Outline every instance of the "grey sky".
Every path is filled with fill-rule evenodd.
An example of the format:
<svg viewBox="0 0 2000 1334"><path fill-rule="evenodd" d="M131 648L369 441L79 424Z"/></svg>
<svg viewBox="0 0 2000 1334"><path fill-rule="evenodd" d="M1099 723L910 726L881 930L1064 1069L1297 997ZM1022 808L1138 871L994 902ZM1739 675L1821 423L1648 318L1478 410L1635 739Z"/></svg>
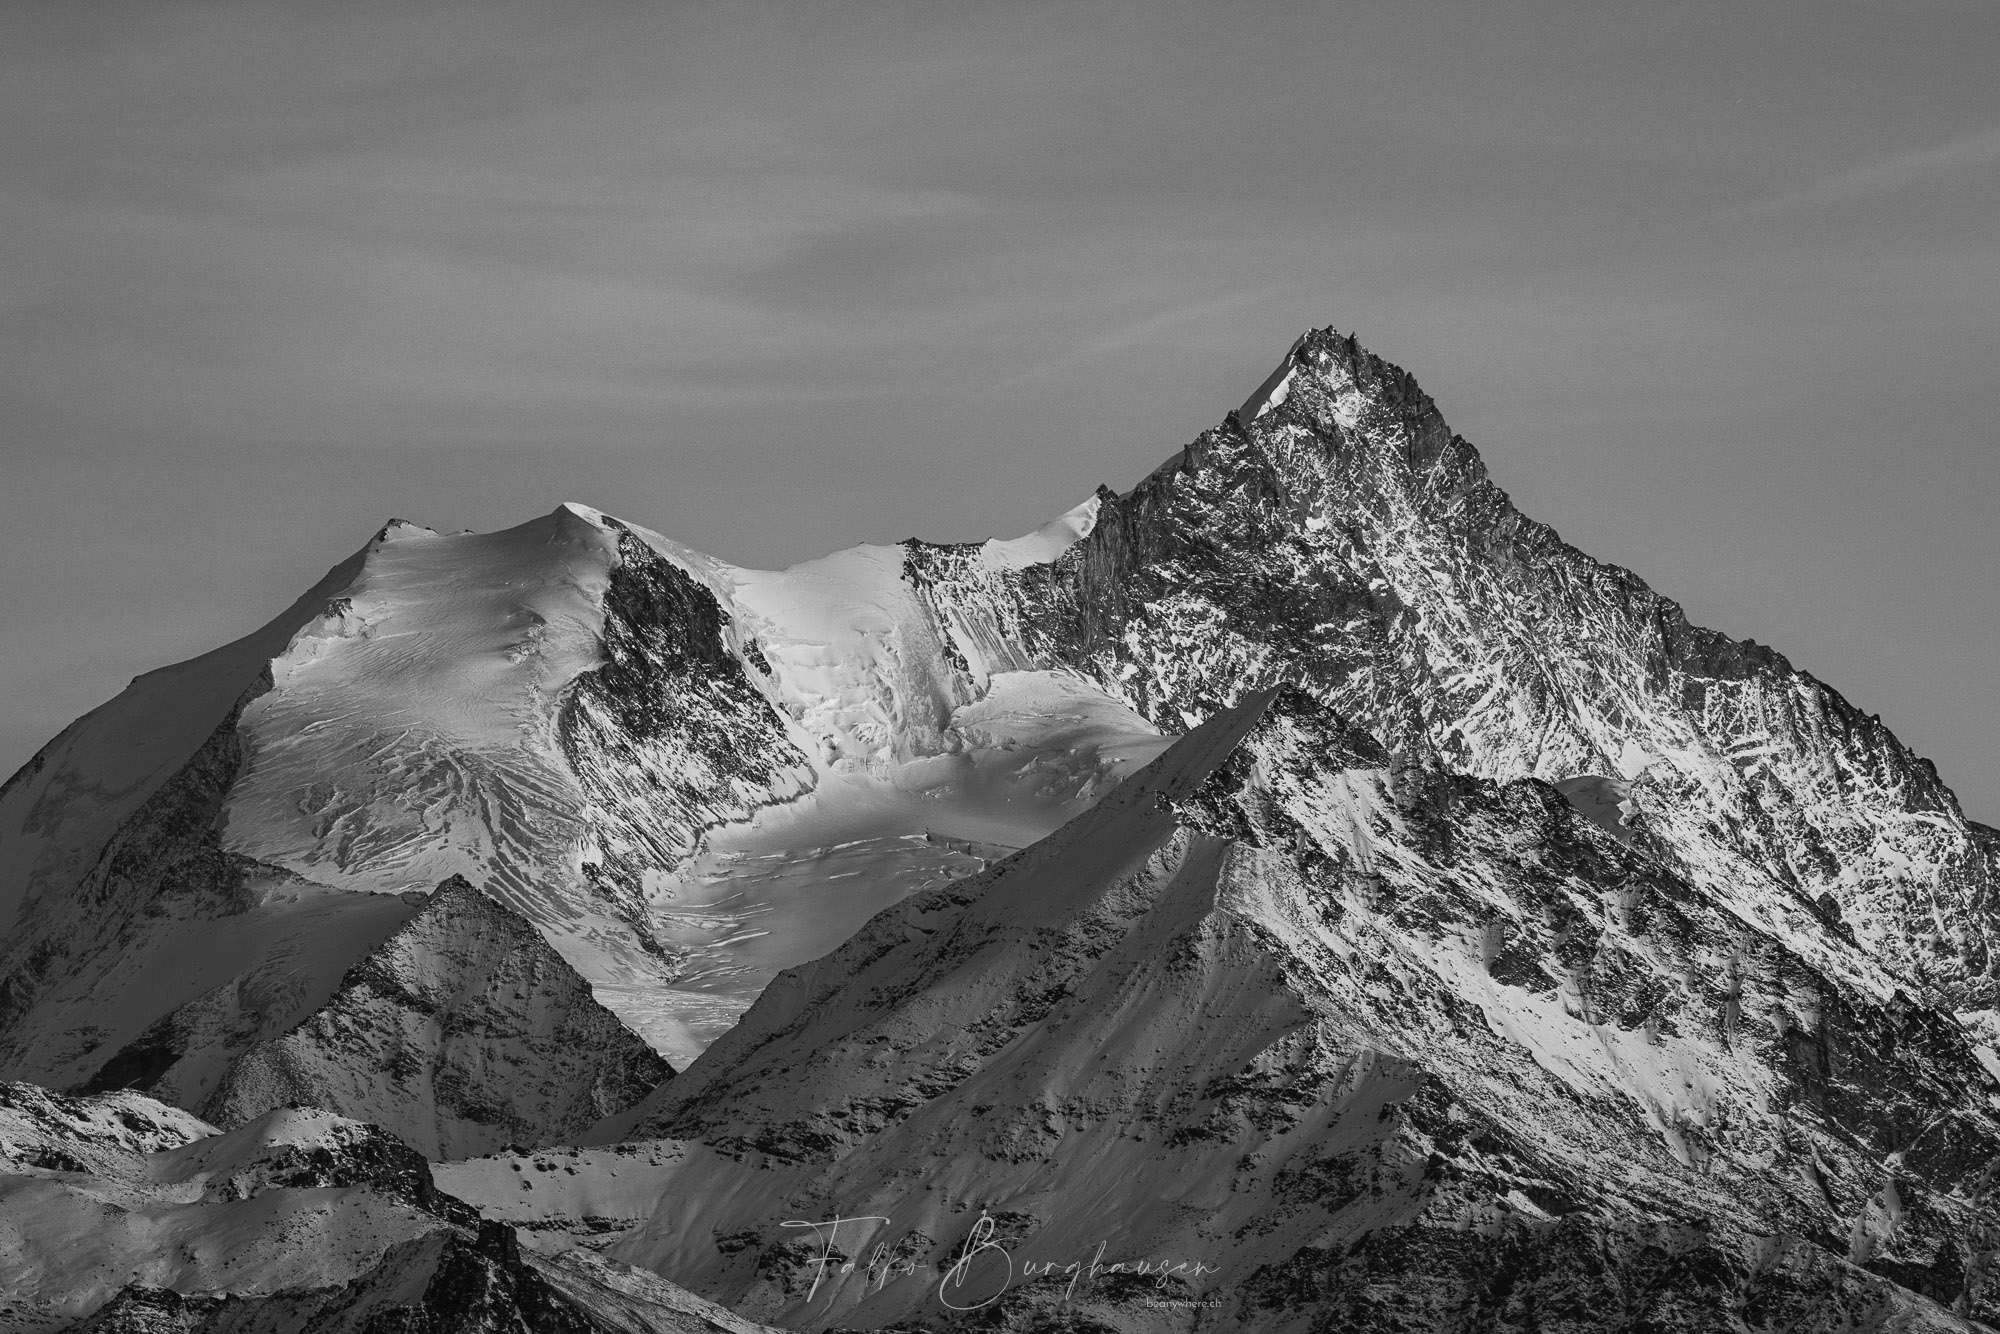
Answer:
<svg viewBox="0 0 2000 1334"><path fill-rule="evenodd" d="M1931 755L1977 817L2000 818L2000 718L1989 687L2000 646L2000 448L2000 7L1989 3L1179 5L35 4L0 7L0 452L0 771L138 671L203 650L266 619L393 514L444 528L502 526L580 499L742 563L779 564L859 541L1025 531L1106 482L1124 486L1244 397L1303 328L1333 322L1414 371L1523 507L1587 550L1635 569L1709 625L1776 645Z"/></svg>

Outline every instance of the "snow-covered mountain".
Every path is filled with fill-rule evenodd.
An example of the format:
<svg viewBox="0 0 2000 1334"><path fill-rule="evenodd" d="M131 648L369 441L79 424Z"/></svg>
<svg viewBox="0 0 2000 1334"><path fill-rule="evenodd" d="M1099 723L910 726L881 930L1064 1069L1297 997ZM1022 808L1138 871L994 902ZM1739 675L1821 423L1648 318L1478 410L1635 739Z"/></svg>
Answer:
<svg viewBox="0 0 2000 1334"><path fill-rule="evenodd" d="M209 1106L233 1061L305 1023L443 880L463 876L540 933L624 1022L674 1059L691 1059L783 967L821 953L910 889L965 871L1050 831L1163 743L1150 723L1067 673L1023 673L996 689L973 691L951 664L894 548L862 548L783 572L738 571L579 505L500 534L446 536L394 522L272 625L214 654L146 677L58 737L0 792L0 913L10 922L0 994L0 1070L55 1087L153 1086L190 1105ZM193 1024L202 1036L193 1064L163 1037ZM384 1109L366 1098L345 1109L366 1117Z"/></svg>
<svg viewBox="0 0 2000 1334"><path fill-rule="evenodd" d="M943 1320L936 1269L972 1236L1041 1262L1092 1250L1181 1265L1164 1279L1014 1284L984 1319L1141 1329L1494 1328L1575 1328L1953 1328L1994 1315L1999 834L1968 821L1929 763L1778 653L1689 625L1675 604L1518 514L1409 376L1327 329L1303 336L1249 401L1126 493L1105 490L1023 539L856 548L779 572L735 568L583 505L486 536L391 524L268 627L220 651L147 677L55 739L0 795L0 1074L63 1089L141 1087L232 1126L296 1100L383 1124L436 1157L533 1148L439 1167L440 1181L554 1256L585 1243L788 1326ZM892 1220L838 1247L885 1245L873 1275L828 1282L790 1221L840 1214Z"/></svg>

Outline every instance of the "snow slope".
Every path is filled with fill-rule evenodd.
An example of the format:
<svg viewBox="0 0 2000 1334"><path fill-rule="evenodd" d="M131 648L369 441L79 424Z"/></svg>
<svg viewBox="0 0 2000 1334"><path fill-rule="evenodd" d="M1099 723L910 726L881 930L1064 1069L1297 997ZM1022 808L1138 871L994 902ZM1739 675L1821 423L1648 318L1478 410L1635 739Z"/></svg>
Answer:
<svg viewBox="0 0 2000 1334"><path fill-rule="evenodd" d="M0 920L17 933L28 916L46 910L43 894L62 894L82 880L115 831L170 779L259 684L271 661L334 593L352 581L365 556L359 553L332 569L287 610L252 634L198 658L138 676L120 696L79 719L44 747L0 789Z"/></svg>
<svg viewBox="0 0 2000 1334"><path fill-rule="evenodd" d="M564 797L569 778L551 758L549 701L580 673L599 665L602 604L616 545L604 529L567 507L518 528L495 534L446 536L405 523L392 523L372 546L361 570L272 661L273 687L244 710L247 767L231 793L225 847L341 889L427 888L456 874L494 883L509 899L529 895L546 844L569 841L541 826L575 817Z"/></svg>
<svg viewBox="0 0 2000 1334"><path fill-rule="evenodd" d="M321 1114L279 1112L220 1138L207 1126L185 1126L194 1136L179 1144L112 1146L87 1128L97 1108L41 1099L21 1086L7 1086L10 1102L33 1101L40 1137L79 1141L78 1147L0 1175L0 1316L12 1330L56 1329L96 1308L127 1284L251 1292L338 1283L373 1264L387 1247L422 1236L442 1225L418 1155L363 1128ZM71 1133L62 1123L79 1110L84 1126Z"/></svg>

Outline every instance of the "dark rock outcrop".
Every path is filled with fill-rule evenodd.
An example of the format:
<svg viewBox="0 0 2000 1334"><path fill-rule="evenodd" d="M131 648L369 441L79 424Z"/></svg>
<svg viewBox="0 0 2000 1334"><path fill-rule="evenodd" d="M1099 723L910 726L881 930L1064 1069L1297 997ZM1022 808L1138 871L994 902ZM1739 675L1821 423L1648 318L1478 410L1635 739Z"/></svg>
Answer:
<svg viewBox="0 0 2000 1334"><path fill-rule="evenodd" d="M672 870L693 852L706 828L750 815L758 806L795 796L812 786L812 771L724 638L730 628L714 595L617 521L605 520L617 535L618 563L612 570L604 600L603 665L578 677L566 693L556 722L563 752L596 811L592 832L600 852L584 871L644 934L644 872Z"/></svg>

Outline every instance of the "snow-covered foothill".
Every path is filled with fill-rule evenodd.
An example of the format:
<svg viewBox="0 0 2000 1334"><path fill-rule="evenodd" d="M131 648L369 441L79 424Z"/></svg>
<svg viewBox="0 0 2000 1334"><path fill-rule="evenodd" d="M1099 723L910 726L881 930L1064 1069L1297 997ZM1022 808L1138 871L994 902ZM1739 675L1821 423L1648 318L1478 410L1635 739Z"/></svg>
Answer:
<svg viewBox="0 0 2000 1334"><path fill-rule="evenodd" d="M18 1334L79 1330L105 1334L372 1334L387 1329L450 1329L459 1334L515 1334L523 1330L599 1334L764 1334L767 1330L653 1275L590 1254L523 1252L514 1233L437 1190L425 1157L376 1127L310 1108L278 1108L224 1134L156 1101L128 1092L73 1099L15 1083L0 1086L0 1328Z"/></svg>

